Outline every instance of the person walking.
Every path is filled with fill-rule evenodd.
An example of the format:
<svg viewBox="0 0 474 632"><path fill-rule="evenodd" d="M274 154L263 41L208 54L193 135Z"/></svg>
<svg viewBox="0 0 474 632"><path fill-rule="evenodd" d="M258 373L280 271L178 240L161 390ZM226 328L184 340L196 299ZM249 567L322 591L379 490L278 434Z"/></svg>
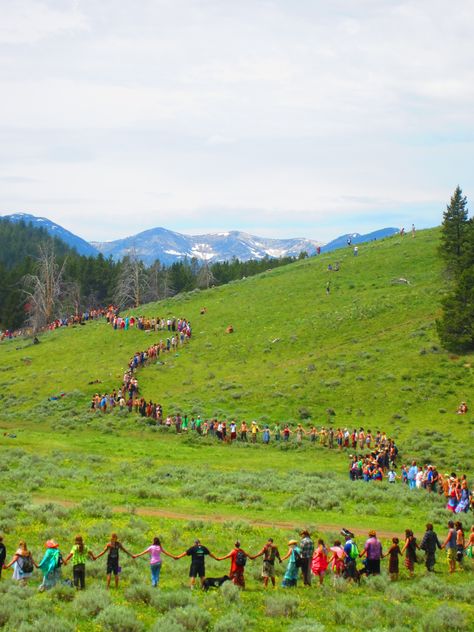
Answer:
<svg viewBox="0 0 474 632"><path fill-rule="evenodd" d="M269 538L267 542L260 552L250 558L255 559L263 555L262 575L264 586L264 588L267 588L269 578L274 588L276 586L275 573L275 561L277 558L281 564L282 560L278 549L274 542L273 538Z"/></svg>
<svg viewBox="0 0 474 632"><path fill-rule="evenodd" d="M384 557L389 557L389 566L388 571L391 581L397 581L399 577L399 556L401 556L401 551L399 545L399 538L395 536L392 540L392 544L388 552Z"/></svg>
<svg viewBox="0 0 474 632"><path fill-rule="evenodd" d="M110 542L108 542L102 552L97 555L95 559L98 559L107 553L107 564L106 569L107 581L106 586L109 590L111 581L112 573L114 576L115 587L118 588L119 582L119 576L121 572L121 568L119 562L119 554L120 550L132 557L132 554L127 550L125 548L119 540L116 533L112 533Z"/></svg>
<svg viewBox="0 0 474 632"><path fill-rule="evenodd" d="M434 572L434 568L436 561L435 553L437 548L441 550L441 546L437 534L434 532L432 523L426 523L426 531L424 535L419 548L425 552L425 565L428 572Z"/></svg>
<svg viewBox="0 0 474 632"><path fill-rule="evenodd" d="M64 565L66 565L72 557L73 582L76 590L85 590L85 572L86 562L88 558L92 560L96 559L93 553L84 543L81 535L75 535L74 544L69 554L64 560Z"/></svg>
<svg viewBox="0 0 474 632"><path fill-rule="evenodd" d="M205 577L205 558L207 555L216 560L218 559L209 549L201 544L199 539L195 539L193 546L177 556L173 556L176 560L186 556L191 557L191 562L189 574L190 580L190 586L192 590L195 585L196 577L200 577L201 587L204 585Z"/></svg>
<svg viewBox="0 0 474 632"><path fill-rule="evenodd" d="M174 559L174 556L164 550L161 544L159 537L154 537L152 545L140 553L131 556L135 559L149 553L150 557L150 569L152 586L157 587L159 583L161 569L162 563L161 554L163 554Z"/></svg>
<svg viewBox="0 0 474 632"><path fill-rule="evenodd" d="M253 559L240 547L240 541L236 541L233 550L223 557L217 557L214 559L221 561L231 558L231 564L229 576L233 583L240 588L245 589L245 583L244 572L247 558Z"/></svg>
<svg viewBox="0 0 474 632"><path fill-rule="evenodd" d="M313 556L314 550L314 543L310 536L309 530L304 530L300 532L301 539L299 547L301 551L301 566L303 581L304 586L311 586L311 564Z"/></svg>

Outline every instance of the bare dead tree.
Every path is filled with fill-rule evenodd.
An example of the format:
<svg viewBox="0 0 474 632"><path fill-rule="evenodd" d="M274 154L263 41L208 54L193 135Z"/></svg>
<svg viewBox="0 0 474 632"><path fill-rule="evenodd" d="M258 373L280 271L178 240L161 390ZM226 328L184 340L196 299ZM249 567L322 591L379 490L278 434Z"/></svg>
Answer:
<svg viewBox="0 0 474 632"><path fill-rule="evenodd" d="M122 308L131 306L137 307L144 302L147 293L148 285L148 280L145 268L143 263L138 257L135 250L132 250L130 254L122 260L122 268L119 275L115 291L115 301L118 306Z"/></svg>
<svg viewBox="0 0 474 632"><path fill-rule="evenodd" d="M55 256L53 244L39 245L39 256L36 265L35 274L30 274L23 276L23 290L26 295L29 306L29 314L28 321L34 333L38 331L54 320L60 310L62 293L63 288L62 283L62 279L66 260L59 269Z"/></svg>
<svg viewBox="0 0 474 632"><path fill-rule="evenodd" d="M197 276L197 284L199 288L204 289L209 289L209 287L215 284L216 280L209 265L208 261L205 261L198 271Z"/></svg>

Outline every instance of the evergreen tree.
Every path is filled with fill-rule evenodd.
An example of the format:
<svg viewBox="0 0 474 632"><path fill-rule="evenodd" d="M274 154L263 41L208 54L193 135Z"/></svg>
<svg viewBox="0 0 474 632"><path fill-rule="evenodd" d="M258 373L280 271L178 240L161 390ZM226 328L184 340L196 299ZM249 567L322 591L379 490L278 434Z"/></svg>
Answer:
<svg viewBox="0 0 474 632"><path fill-rule="evenodd" d="M463 268L463 260L466 250L468 234L468 219L467 198L463 196L461 188L458 185L443 215L443 220L441 234L440 252L446 264L446 269L449 275L455 278L459 276Z"/></svg>
<svg viewBox="0 0 474 632"><path fill-rule="evenodd" d="M444 347L450 351L463 353L474 350L474 265L462 272L455 288L452 293L443 300L443 315L441 319L437 321L437 328L440 339Z"/></svg>

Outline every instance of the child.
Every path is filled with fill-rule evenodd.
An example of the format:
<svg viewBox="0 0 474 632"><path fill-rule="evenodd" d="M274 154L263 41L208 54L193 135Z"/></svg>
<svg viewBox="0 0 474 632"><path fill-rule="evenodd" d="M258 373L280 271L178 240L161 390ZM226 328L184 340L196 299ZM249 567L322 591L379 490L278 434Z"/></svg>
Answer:
<svg viewBox="0 0 474 632"><path fill-rule="evenodd" d="M399 556L401 555L401 551L399 545L399 538L395 537L392 540L392 545L386 555L381 557L389 557L389 573L391 581L397 581L399 576Z"/></svg>

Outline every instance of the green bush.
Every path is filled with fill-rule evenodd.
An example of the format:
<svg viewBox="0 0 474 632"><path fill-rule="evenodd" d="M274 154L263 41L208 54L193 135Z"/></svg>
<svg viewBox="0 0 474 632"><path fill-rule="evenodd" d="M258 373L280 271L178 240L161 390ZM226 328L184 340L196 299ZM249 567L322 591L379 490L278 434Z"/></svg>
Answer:
<svg viewBox="0 0 474 632"><path fill-rule="evenodd" d="M154 592L152 588L148 585L144 584L136 584L128 587L125 591L125 597L128 601L135 602L141 602L149 605L152 601L154 596Z"/></svg>
<svg viewBox="0 0 474 632"><path fill-rule="evenodd" d="M270 617L293 617L297 615L299 605L299 601L295 596L289 595L273 595L266 598L266 615Z"/></svg>
<svg viewBox="0 0 474 632"><path fill-rule="evenodd" d="M178 591L165 592L153 595L152 605L160 612L166 612L178 608L184 607L190 604L192 600L189 590L176 590Z"/></svg>
<svg viewBox="0 0 474 632"><path fill-rule="evenodd" d="M241 591L236 585L231 582L225 582L220 589L220 595L224 601L228 604L237 603L241 600Z"/></svg>
<svg viewBox="0 0 474 632"><path fill-rule="evenodd" d="M247 625L246 620L243 615L237 612L229 612L229 613L217 621L213 628L213 632L243 632L247 629Z"/></svg>
<svg viewBox="0 0 474 632"><path fill-rule="evenodd" d="M112 632L140 632L144 629L142 623L137 620L133 611L125 606L111 605L102 610L95 621L103 627L103 629Z"/></svg>
<svg viewBox="0 0 474 632"><path fill-rule="evenodd" d="M41 617L31 622L22 622L19 627L16 628L15 632L45 632L46 629L49 632L74 632L77 627L70 622L62 618L46 616L41 616Z"/></svg>
<svg viewBox="0 0 474 632"><path fill-rule="evenodd" d="M442 605L424 616L421 622L421 629L425 632L444 632L448 630L455 632L462 632L471 629L470 625L467 622L464 614L459 610L450 606Z"/></svg>
<svg viewBox="0 0 474 632"><path fill-rule="evenodd" d="M166 614L162 621L168 624L174 623L182 628L187 631L194 632L202 632L209 629L211 619L211 615L207 611L196 605L189 605L183 608L181 607L177 608ZM162 629L162 628L155 626L157 630Z"/></svg>
<svg viewBox="0 0 474 632"><path fill-rule="evenodd" d="M66 584L56 584L50 591L51 596L54 600L68 602L73 601L76 594L76 592L74 588Z"/></svg>
<svg viewBox="0 0 474 632"><path fill-rule="evenodd" d="M110 605L110 596L105 590L95 589L94 591L78 593L74 603L74 607L77 612L86 617L96 617L99 613Z"/></svg>
<svg viewBox="0 0 474 632"><path fill-rule="evenodd" d="M324 632L326 629L324 625L314 620L306 620L301 622L297 622L291 625L287 630L287 632Z"/></svg>

